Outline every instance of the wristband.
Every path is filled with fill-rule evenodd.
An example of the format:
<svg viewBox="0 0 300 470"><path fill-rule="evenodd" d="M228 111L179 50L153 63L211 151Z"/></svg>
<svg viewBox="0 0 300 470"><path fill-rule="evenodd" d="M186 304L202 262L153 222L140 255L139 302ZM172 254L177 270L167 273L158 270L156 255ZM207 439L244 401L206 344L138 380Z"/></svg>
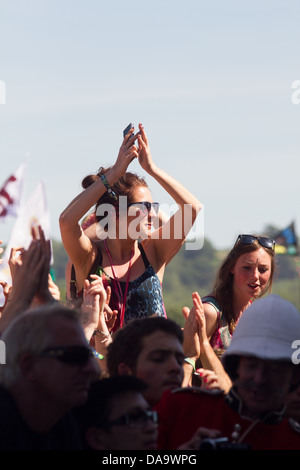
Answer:
<svg viewBox="0 0 300 470"><path fill-rule="evenodd" d="M103 173L100 177L106 189L109 194L109 196L117 200L117 196L116 194L111 187L108 182L105 175Z"/></svg>
<svg viewBox="0 0 300 470"><path fill-rule="evenodd" d="M108 338L109 336L110 338L110 333L106 333L100 330L96 329L95 329L93 333L93 337L94 336L98 333L103 335L103 336Z"/></svg>
<svg viewBox="0 0 300 470"><path fill-rule="evenodd" d="M185 358L185 362L191 365L192 366L194 371L195 371L195 360L190 358Z"/></svg>
<svg viewBox="0 0 300 470"><path fill-rule="evenodd" d="M99 358L97 359L102 360L104 359L104 356L96 351L97 350L92 349L92 352L95 358Z"/></svg>

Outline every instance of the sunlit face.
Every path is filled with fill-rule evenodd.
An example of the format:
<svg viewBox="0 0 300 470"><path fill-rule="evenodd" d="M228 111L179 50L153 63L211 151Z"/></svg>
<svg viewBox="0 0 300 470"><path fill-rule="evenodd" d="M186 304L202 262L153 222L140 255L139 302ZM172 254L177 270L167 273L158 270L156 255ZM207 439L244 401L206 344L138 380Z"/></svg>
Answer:
<svg viewBox="0 0 300 470"><path fill-rule="evenodd" d="M157 216L157 215L152 207L149 213L144 205L136 204L132 204L128 209L128 232L130 237L134 239L142 238L147 238L151 235L152 228ZM147 187L141 186L134 191L133 198L132 202L138 203L145 202L153 203L153 199L150 191Z"/></svg>
<svg viewBox="0 0 300 470"><path fill-rule="evenodd" d="M238 378L236 382L238 393L243 402L244 408L244 414L254 419L265 413L273 411L279 411L283 406L285 398L291 386L293 378L293 370L291 364L281 361L276 361L264 360L254 357L241 356L237 370Z"/></svg>
<svg viewBox="0 0 300 470"><path fill-rule="evenodd" d="M238 259L234 267L231 271L234 277L233 287L235 295L238 295L247 300L258 297L265 289L271 276L271 256L261 247L256 250L242 255Z"/></svg>
<svg viewBox="0 0 300 470"><path fill-rule="evenodd" d="M81 365L63 363L54 358L48 357L41 357L34 363L34 380L36 389L44 399L59 409L63 409L67 410L73 407L84 403L88 396L88 391L91 383L96 377L97 371L95 359L91 358L85 363ZM80 326L75 322L57 317L49 326L49 347L57 347L73 345L87 347L86 339Z"/></svg>
<svg viewBox="0 0 300 470"><path fill-rule="evenodd" d="M135 373L136 376L148 384L148 388L144 394L149 403L153 405L159 401L164 391L180 387L183 379L183 368L184 356L182 346L179 340L174 335L166 333L163 331L156 331L143 339L143 349L138 358Z"/></svg>

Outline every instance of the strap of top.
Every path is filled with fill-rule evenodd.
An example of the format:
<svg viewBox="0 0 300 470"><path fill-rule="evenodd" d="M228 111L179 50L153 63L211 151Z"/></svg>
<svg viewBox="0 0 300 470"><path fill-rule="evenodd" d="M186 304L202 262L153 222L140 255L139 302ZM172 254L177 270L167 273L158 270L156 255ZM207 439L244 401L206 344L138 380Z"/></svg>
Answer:
<svg viewBox="0 0 300 470"><path fill-rule="evenodd" d="M78 294L76 286L76 277L74 265L72 264L71 270L70 291L71 299L73 299L73 300L77 298ZM97 267L102 264L102 253L100 249L98 247L97 251L97 255L92 266L90 271L88 277L92 274L96 273Z"/></svg>
<svg viewBox="0 0 300 470"><path fill-rule="evenodd" d="M70 291L71 299L76 299L78 295L78 293L76 287L76 278L74 265L72 265L71 270ZM92 274L96 273L97 267L102 265L102 253L99 247L97 251L97 255L89 273L89 277L91 273ZM146 270L150 264L150 263L142 246L142 242L139 242L138 245Z"/></svg>
<svg viewBox="0 0 300 470"><path fill-rule="evenodd" d="M220 306L215 297L211 296L206 296L201 299L202 301L202 303L208 303L213 306L216 310L219 316L221 310Z"/></svg>
<svg viewBox="0 0 300 470"><path fill-rule="evenodd" d="M207 303L213 306L215 309L217 313L217 325L215 330L210 340L210 344L211 344L213 348L215 348L216 342L222 341L222 340L220 336L221 332L220 332L222 320L222 312L220 306L215 297L211 296L206 296L202 298L202 303Z"/></svg>
<svg viewBox="0 0 300 470"><path fill-rule="evenodd" d="M74 265L72 263L71 271L70 288L70 295L72 300L76 299L77 294L76 285L76 278Z"/></svg>
<svg viewBox="0 0 300 470"><path fill-rule="evenodd" d="M142 244L140 241L138 244L139 249L141 253L142 258L146 269L147 269L150 264L149 260L148 259L142 246Z"/></svg>
<svg viewBox="0 0 300 470"><path fill-rule="evenodd" d="M97 255L95 259L91 269L89 273L89 277L90 275L91 274L95 274L97 269L97 267L102 265L102 253L100 249L98 247L97 250Z"/></svg>

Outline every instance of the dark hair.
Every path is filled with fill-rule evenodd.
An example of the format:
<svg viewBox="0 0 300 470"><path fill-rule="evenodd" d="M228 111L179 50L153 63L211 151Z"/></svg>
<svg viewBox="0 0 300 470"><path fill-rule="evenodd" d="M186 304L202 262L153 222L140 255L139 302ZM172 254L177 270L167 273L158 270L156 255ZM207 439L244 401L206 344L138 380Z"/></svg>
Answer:
<svg viewBox="0 0 300 470"><path fill-rule="evenodd" d="M235 328L235 321L233 307L233 274L231 272L240 256L246 253L252 252L262 248L269 254L271 261L271 272L269 280L266 287L259 297L262 297L272 286L272 282L276 267L274 250L265 247L259 244L260 243L256 240L251 244L237 243L228 254L218 270L212 292L212 294L217 300L220 305L223 315L232 333Z"/></svg>
<svg viewBox="0 0 300 470"><path fill-rule="evenodd" d="M236 355L230 355L222 357L221 361L223 365L225 371L229 376L232 381L234 381L238 378L237 370L240 358L240 356L235 354Z"/></svg>
<svg viewBox="0 0 300 470"><path fill-rule="evenodd" d="M96 427L104 429L108 428L108 423L110 420L112 409L112 400L128 392L132 392L143 393L147 387L146 383L134 376L126 375L100 379L92 383L89 392L88 399L84 405L74 408L73 414L80 432L84 445L87 446L85 435L88 429L92 427Z"/></svg>
<svg viewBox="0 0 300 470"><path fill-rule="evenodd" d="M118 365L123 362L134 371L140 354L143 348L143 339L148 336L157 331L161 331L174 336L183 344L183 333L180 326L173 320L162 317L152 317L135 319L127 323L122 329L118 329L115 334L112 342L108 347L106 359L107 363L107 368L110 376L118 375Z"/></svg>
<svg viewBox="0 0 300 470"><path fill-rule="evenodd" d="M127 172L117 180L111 187L117 196L126 196L128 204L133 203L133 196L135 189L141 186L148 188L148 186L144 178L130 172ZM95 214L99 206L103 204L107 204L114 207L117 215L118 213L119 203L118 199L112 198L107 191L98 199L98 200L95 206ZM86 176L82 181L82 187L85 189L91 185L101 177L101 175L105 174L112 167L106 168L100 167L97 173ZM97 221L100 222L105 216L96 216Z"/></svg>

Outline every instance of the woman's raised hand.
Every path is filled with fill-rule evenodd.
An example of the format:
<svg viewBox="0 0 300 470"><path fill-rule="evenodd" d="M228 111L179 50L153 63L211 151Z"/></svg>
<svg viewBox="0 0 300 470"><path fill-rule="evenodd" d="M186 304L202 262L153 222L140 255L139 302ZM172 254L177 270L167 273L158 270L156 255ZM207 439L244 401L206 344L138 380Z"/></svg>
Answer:
<svg viewBox="0 0 300 470"><path fill-rule="evenodd" d="M206 330L206 323L203 305L200 296L197 291L192 293L193 306L195 311L195 315L197 319L198 325L198 334L200 342L200 346L204 341L208 341Z"/></svg>
<svg viewBox="0 0 300 470"><path fill-rule="evenodd" d="M117 159L114 165L114 167L120 177L126 172L129 165L133 159L138 157L138 149L134 142L135 142L136 138L132 139L132 135L134 134L134 127L129 132L124 138L119 151Z"/></svg>
<svg viewBox="0 0 300 470"><path fill-rule="evenodd" d="M188 307L183 307L182 312L185 319L185 323L183 331L184 331L184 338L183 345L184 353L187 357L197 359L200 355L200 343L198 333L198 323L194 305L190 310Z"/></svg>
<svg viewBox="0 0 300 470"><path fill-rule="evenodd" d="M139 128L140 130L137 136L138 138L138 156L139 162L142 168L148 173L150 173L154 165L152 158L148 141L145 131L142 125L143 124L139 124Z"/></svg>
<svg viewBox="0 0 300 470"><path fill-rule="evenodd" d="M95 275L90 275L93 280L90 284L88 288L89 293L93 295L98 294L99 296L99 310L98 315L102 323L104 318L104 320L109 331L113 328L117 317L118 311L112 310L109 306L111 295L111 289L109 286L104 288L101 276ZM102 324L102 330L103 328L103 322Z"/></svg>

